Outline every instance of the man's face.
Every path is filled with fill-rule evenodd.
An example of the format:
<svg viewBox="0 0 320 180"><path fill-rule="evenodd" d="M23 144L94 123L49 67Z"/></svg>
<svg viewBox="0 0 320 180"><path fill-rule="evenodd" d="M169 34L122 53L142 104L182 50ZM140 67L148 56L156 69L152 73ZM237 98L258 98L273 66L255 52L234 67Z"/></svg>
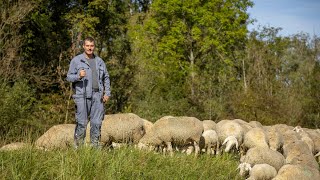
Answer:
<svg viewBox="0 0 320 180"><path fill-rule="evenodd" d="M95 48L94 42L86 41L85 41L83 46L84 50L87 55L92 55L94 51L94 46Z"/></svg>

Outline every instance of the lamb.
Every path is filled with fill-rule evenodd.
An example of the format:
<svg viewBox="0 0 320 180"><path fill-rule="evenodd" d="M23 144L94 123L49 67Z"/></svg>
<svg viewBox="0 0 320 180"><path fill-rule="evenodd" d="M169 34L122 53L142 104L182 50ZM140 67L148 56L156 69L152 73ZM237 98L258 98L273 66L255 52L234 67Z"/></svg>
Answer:
<svg viewBox="0 0 320 180"><path fill-rule="evenodd" d="M220 142L223 146L226 145L225 152L229 152L232 147L236 147L237 151L238 149L239 144L242 144L243 139L244 131L241 125L238 123L234 121L230 120L222 120L218 122L216 127L216 131L218 135L218 138Z"/></svg>
<svg viewBox="0 0 320 180"><path fill-rule="evenodd" d="M120 114L116 114L106 115L103 121L102 120L101 131L101 137L100 141L103 145L112 147L112 143L122 143L129 144L134 143L132 144L137 144L142 137L143 137L145 133L144 124L145 126L145 121L137 115L132 113L118 113ZM89 121L86 134L88 135L90 132L90 123ZM86 141L89 142L89 136L87 136Z"/></svg>
<svg viewBox="0 0 320 180"><path fill-rule="evenodd" d="M204 131L209 130L216 130L216 123L214 121L210 120L205 120L201 121L203 122Z"/></svg>
<svg viewBox="0 0 320 180"><path fill-rule="evenodd" d="M280 152L272 150L268 148L260 147L253 147L255 148L251 148L247 151L246 155L241 157L240 162L243 163L247 163L253 166L256 164L268 164L272 166L278 171L285 163L285 159L283 155Z"/></svg>
<svg viewBox="0 0 320 180"><path fill-rule="evenodd" d="M218 152L219 150L219 145L218 136L215 130L207 130L203 132L201 137L200 140L199 146L201 150L205 150L207 153L208 154L214 154Z"/></svg>
<svg viewBox="0 0 320 180"><path fill-rule="evenodd" d="M260 147L269 148L268 141L268 139L265 133L264 129L260 128L253 128L247 132L244 136L244 140L242 145L241 146L242 151L245 152L249 149L255 147Z"/></svg>
<svg viewBox="0 0 320 180"><path fill-rule="evenodd" d="M304 131L306 130L303 130L301 126L296 126L293 130L299 134L301 138L301 140L305 142L308 146L311 152L314 153L314 144L313 140L312 140L307 132Z"/></svg>
<svg viewBox="0 0 320 180"><path fill-rule="evenodd" d="M281 152L282 150L281 151L283 144L283 139L282 135L279 131L275 126L264 126L265 131L267 135L269 143L269 148L275 151L277 151Z"/></svg>
<svg viewBox="0 0 320 180"><path fill-rule="evenodd" d="M183 116L181 117L165 116L156 121L153 126L149 133L145 134L140 140L137 146L141 149L149 148L154 149L161 146L165 144L167 151L173 156L173 151L172 144L179 146L183 146L193 144L195 149L195 155L199 154L200 149L199 144L200 140L203 130L203 126L202 122L198 119L194 117L187 117Z"/></svg>
<svg viewBox="0 0 320 180"><path fill-rule="evenodd" d="M301 164L309 166L313 168L319 169L319 166L316 160L305 142L301 140L298 140L287 145L283 147L284 152L283 153L286 159L286 162L290 164Z"/></svg>
<svg viewBox="0 0 320 180"><path fill-rule="evenodd" d="M233 136L228 136L224 141L222 144L222 146L223 146L227 147L225 148L225 152L230 152L230 150L234 147L235 147L237 151L239 149L239 145L238 141L236 137L232 135ZM220 152L216 153L219 154L219 153Z"/></svg>
<svg viewBox="0 0 320 180"><path fill-rule="evenodd" d="M75 124L60 124L52 127L36 140L35 143L36 148L47 150L58 149L56 148L64 149L74 145L74 136Z"/></svg>
<svg viewBox="0 0 320 180"><path fill-rule="evenodd" d="M249 178L248 176L247 180L270 180L276 176L277 174L277 172L275 168L268 164L257 164L255 165L251 168L250 164L246 163L243 163L238 166L239 169L244 169L249 172ZM245 176L247 175L247 172L240 172L240 175L244 177ZM242 167L243 166L245 167Z"/></svg>
<svg viewBox="0 0 320 180"><path fill-rule="evenodd" d="M309 166L301 165L286 164L279 170L277 175L273 180L292 180L296 179L301 180L318 180L320 179L320 175L318 170L310 167Z"/></svg>
<svg viewBox="0 0 320 180"><path fill-rule="evenodd" d="M249 173L251 169L252 169L250 164L245 162L241 163L240 163L237 168L238 170L239 168L239 175L243 177L246 177Z"/></svg>

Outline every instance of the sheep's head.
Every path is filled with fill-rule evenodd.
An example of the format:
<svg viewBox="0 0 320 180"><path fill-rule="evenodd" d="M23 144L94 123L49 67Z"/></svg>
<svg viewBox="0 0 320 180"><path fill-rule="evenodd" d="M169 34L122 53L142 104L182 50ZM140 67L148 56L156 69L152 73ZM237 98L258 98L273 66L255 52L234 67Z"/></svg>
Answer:
<svg viewBox="0 0 320 180"><path fill-rule="evenodd" d="M303 130L301 126L297 126L292 130L298 133L301 131L303 131Z"/></svg>
<svg viewBox="0 0 320 180"><path fill-rule="evenodd" d="M150 151L155 150L155 146L150 145L142 143L143 142L139 142L138 145L138 149L143 150L149 150Z"/></svg>
<svg viewBox="0 0 320 180"><path fill-rule="evenodd" d="M251 169L251 165L248 163L244 163L246 162L239 164L237 168L238 169L240 170L239 175L240 173L240 176L244 177L249 174L249 173Z"/></svg>
<svg viewBox="0 0 320 180"><path fill-rule="evenodd" d="M138 144L138 148L142 150L142 149L147 150L155 150L157 146L161 145L162 143L162 141L160 139L153 135L153 133L150 133L146 134L140 139Z"/></svg>
<svg viewBox="0 0 320 180"><path fill-rule="evenodd" d="M228 136L224 141L222 145L226 145L225 152L228 152L235 146L238 151L239 147L238 141L235 136Z"/></svg>

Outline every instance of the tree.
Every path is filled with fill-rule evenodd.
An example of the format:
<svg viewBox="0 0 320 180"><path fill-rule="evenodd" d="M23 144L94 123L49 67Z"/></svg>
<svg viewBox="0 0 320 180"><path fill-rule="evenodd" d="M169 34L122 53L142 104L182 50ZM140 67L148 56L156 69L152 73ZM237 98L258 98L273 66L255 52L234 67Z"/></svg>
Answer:
<svg viewBox="0 0 320 180"><path fill-rule="evenodd" d="M147 64L150 72L145 74L149 77L145 85L150 88L156 97L155 99L164 99L165 104L173 104L166 107L168 113L173 113L176 106L175 102L181 100L180 106L185 107L178 112L178 114L183 113L189 115L199 112L205 112L206 105L213 99L217 98L216 104L223 103L223 99L218 99L224 89L226 89L228 82L234 80L234 74L235 60L233 57L233 52L244 48L247 30L246 26L249 22L246 9L253 4L249 1L222 1L218 0L204 1L197 1L160 0L152 2L150 9L150 16L144 23L144 35L151 45L142 45L153 49L146 51L151 52L142 64ZM142 51L146 48L142 47L138 49ZM156 75L150 77L151 72ZM205 118L213 118L212 116L208 117ZM213 93L211 89L215 89ZM170 107L173 111L169 111Z"/></svg>
<svg viewBox="0 0 320 180"><path fill-rule="evenodd" d="M0 75L1 79L5 82L13 82L23 75L21 66L23 58L20 53L22 49L23 39L20 33L22 27L26 20L26 16L33 10L35 6L32 2L25 0L10 1L8 0L2 0L0 3L0 64L1 68L0 71Z"/></svg>

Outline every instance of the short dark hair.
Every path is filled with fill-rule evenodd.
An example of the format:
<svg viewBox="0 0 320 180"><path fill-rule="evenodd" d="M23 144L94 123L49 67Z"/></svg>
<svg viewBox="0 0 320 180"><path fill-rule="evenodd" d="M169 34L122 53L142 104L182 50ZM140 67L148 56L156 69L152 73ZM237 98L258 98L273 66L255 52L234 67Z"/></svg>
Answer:
<svg viewBox="0 0 320 180"><path fill-rule="evenodd" d="M87 37L83 40L85 41L94 42L95 41L94 38L91 37Z"/></svg>

